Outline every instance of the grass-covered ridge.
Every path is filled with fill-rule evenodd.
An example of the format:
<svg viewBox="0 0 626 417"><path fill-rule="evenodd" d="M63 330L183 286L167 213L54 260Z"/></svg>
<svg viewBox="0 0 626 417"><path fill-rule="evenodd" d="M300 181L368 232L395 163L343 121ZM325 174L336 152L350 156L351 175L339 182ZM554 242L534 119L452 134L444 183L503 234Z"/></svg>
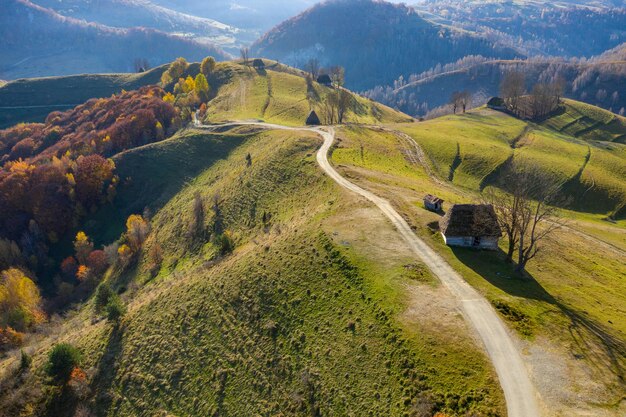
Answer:
<svg viewBox="0 0 626 417"><path fill-rule="evenodd" d="M259 119L268 122L294 126L304 125L310 110L316 110L320 118L323 118L322 103L330 92L330 88L319 85L315 81L308 83L304 73L266 59L266 69L257 70L239 63L219 63L210 81L216 97L208 105L206 121L211 123L236 120ZM344 121L354 123L368 123L372 124L383 123L406 122L412 120L408 116L365 98L353 94L355 104L353 110L349 111Z"/></svg>
<svg viewBox="0 0 626 417"><path fill-rule="evenodd" d="M426 152L439 176L452 181L457 185L473 190L482 190L501 181L500 173L512 162L536 166L560 186L569 199L568 207L583 212L603 214L623 219L626 200L626 147L619 138L626 134L626 125L621 118L603 110L567 100L562 112L540 124L525 122L502 113L484 109L473 110L465 114L447 116L413 125L402 125L398 128L415 139ZM570 120L591 120L592 115L594 122L588 122L593 128L576 129ZM572 114L580 115L579 119L574 119ZM586 116L580 116L584 110Z"/></svg>

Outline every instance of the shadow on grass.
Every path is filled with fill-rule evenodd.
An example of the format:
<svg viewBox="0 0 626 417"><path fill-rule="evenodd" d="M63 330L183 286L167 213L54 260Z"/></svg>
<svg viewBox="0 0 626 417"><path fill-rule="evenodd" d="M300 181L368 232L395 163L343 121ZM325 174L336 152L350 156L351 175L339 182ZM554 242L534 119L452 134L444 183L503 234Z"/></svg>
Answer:
<svg viewBox="0 0 626 417"><path fill-rule="evenodd" d="M113 382L117 374L118 368L118 361L122 351L123 343L122 345L123 327L116 323L110 334L103 354L98 364L96 372L92 382L91 389L95 396L95 405L96 415L101 416L106 416L111 407L113 402L112 390Z"/></svg>
<svg viewBox="0 0 626 417"><path fill-rule="evenodd" d="M593 366L601 372L606 372L607 368L619 380L620 385L626 385L625 377L626 359L626 342L613 334L605 327L596 321L590 318L587 314L563 303L554 297L531 275L527 273L522 277L515 273L515 264L505 263L505 253L500 249L494 252L480 251L464 248L453 248L453 252L460 261L477 273L488 282L511 296L543 302L555 307L569 320L568 328L573 344L571 352L576 359L588 358Z"/></svg>

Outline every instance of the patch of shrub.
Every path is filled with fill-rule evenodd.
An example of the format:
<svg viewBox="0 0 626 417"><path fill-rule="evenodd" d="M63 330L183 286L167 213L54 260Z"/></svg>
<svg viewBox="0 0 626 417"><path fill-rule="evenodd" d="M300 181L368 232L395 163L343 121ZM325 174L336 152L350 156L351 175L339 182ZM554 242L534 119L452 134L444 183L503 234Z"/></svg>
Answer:
<svg viewBox="0 0 626 417"><path fill-rule="evenodd" d="M48 355L48 361L46 365L46 373L57 382L66 383L70 379L72 372L79 364L82 358L80 351L73 346L67 343L61 343L54 346Z"/></svg>

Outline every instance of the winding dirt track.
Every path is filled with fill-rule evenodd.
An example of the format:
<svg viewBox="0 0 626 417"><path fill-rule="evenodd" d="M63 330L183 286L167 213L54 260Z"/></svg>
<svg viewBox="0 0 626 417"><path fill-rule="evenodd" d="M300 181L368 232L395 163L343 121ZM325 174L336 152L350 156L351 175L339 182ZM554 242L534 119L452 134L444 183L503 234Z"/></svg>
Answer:
<svg viewBox="0 0 626 417"><path fill-rule="evenodd" d="M423 241L415 235L408 224L388 201L352 183L343 177L333 168L328 159L328 153L335 140L334 128L296 128L256 122L241 122L221 126L256 126L272 129L299 131L311 131L320 135L324 141L317 154L317 161L322 170L340 186L363 197L376 205L392 223L412 250L429 268L459 301L465 318L480 337L495 368L506 399L508 417L540 417L535 390L521 356L504 324L490 304L475 290L440 256ZM212 127L193 122L196 127L209 129Z"/></svg>

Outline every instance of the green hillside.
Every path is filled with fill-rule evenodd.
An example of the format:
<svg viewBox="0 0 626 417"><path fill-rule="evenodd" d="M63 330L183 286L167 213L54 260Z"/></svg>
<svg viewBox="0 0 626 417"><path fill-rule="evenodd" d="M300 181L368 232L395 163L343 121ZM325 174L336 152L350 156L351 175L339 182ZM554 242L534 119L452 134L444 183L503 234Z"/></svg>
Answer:
<svg viewBox="0 0 626 417"><path fill-rule="evenodd" d="M474 190L480 190L499 183L502 170L510 163L530 164L537 167L551 178L553 183L560 186L570 199L568 207L576 210L622 217L626 214L623 209L626 204L626 146L620 142L626 134L624 119L603 110L582 103L567 101L563 112L539 124L521 121L505 114L485 109L478 109L462 115L447 116L417 124L398 127L404 132L410 135L423 147L440 177L451 180L455 184Z"/></svg>
<svg viewBox="0 0 626 417"><path fill-rule="evenodd" d="M107 281L121 292L129 311L119 326L95 320L91 301L56 330L59 339L73 342L85 354L83 365L93 382L88 396L81 402L100 415L120 416L187 415L343 415L349 414L402 416L416 409L440 411L459 416L471 410L484 415L504 415L503 401L492 369L457 316L459 330L450 336L428 323L410 324L406 315L409 288L426 292L435 291L432 279L407 251L390 251L379 240L394 235L386 221L369 216L367 222L378 231L378 238L352 239L343 237L354 230L356 222L349 220L355 208L369 206L341 190L317 168L314 154L320 143L315 135L281 132L248 132L212 134L187 130L164 142L129 151L115 158L121 173L130 177L127 189L122 187L115 211L146 204L153 207L152 231L137 266L123 273L110 271ZM35 372L27 374L19 390L37 412L58 416L71 415L75 411L52 392L26 391L43 383L42 366L52 340L42 339L33 346ZM201 238L189 233L196 194L204 201L207 213L203 227L210 237L218 227L233 238L236 248L231 255L221 256L215 237ZM163 248L163 263L153 279L149 271L151 247L158 244ZM2 409L15 414L24 411L1 394ZM105 217L109 228L122 227L111 213ZM185 164L192 152L196 161L189 166ZM11 359L5 360L2 367L9 370ZM217 195L219 214L212 208ZM251 154L251 165L246 164L246 154Z"/></svg>
<svg viewBox="0 0 626 417"><path fill-rule="evenodd" d="M92 98L102 98L118 93L123 89L128 91L137 89L142 86L156 84L160 81L161 74L167 69L166 64L143 73L129 74L90 74L71 76L20 79L4 84L0 83L0 129L4 128L23 122L43 122L48 114L53 111L64 111L83 103Z"/></svg>
<svg viewBox="0 0 626 417"><path fill-rule="evenodd" d="M616 115L613 113L585 103L569 100L565 100L562 112L542 123L545 126L571 136L585 140L616 142L626 144L626 118Z"/></svg>
<svg viewBox="0 0 626 417"><path fill-rule="evenodd" d="M114 198L86 211L71 232L51 247L50 258L61 260L74 253L78 230L86 232L97 250L114 242L132 244L122 237L129 214L141 214L150 222L146 239L128 259L113 245L114 264L89 288L82 282L73 286L87 295L27 335L23 351L34 360L27 368L18 349L0 355L0 417L25 416L75 417L80 416L298 416L497 417L506 415L506 405L491 363L459 311L458 301L432 276L377 208L335 184L315 163L321 139L311 131L265 130L254 126L209 128L188 127L187 123L169 138L112 155L117 178ZM353 182L389 200L421 238L491 302L519 338L522 354L537 381L550 373L560 383L537 386L546 407L556 415L570 415L582 408L617 416L623 394L626 343L624 315L626 228L626 146L620 139L622 119L575 102L567 102L563 112L537 125L486 108L418 123L398 112L355 95L344 125L336 126L337 138L329 158L338 171ZM439 214L423 210L423 195L432 192L450 204L481 201L481 190L502 185L500 172L510 163L534 164L573 199L563 214L571 223L545 241L538 257L528 265L528 275L521 279L500 252L481 252L446 247L438 231ZM203 119L206 124L251 119L300 127L312 108L322 115L329 88L307 83L301 72L267 60L267 69L258 71L235 62L219 63L208 78L212 96ZM45 372L48 352L60 341L75 345L83 355L77 375L62 389ZM126 312L118 322L96 309L97 284L108 286L120 296ZM184 75L196 75L200 65L192 63Z"/></svg>
<svg viewBox="0 0 626 417"><path fill-rule="evenodd" d="M308 85L303 73L268 60L266 69L260 71L235 63L221 63L217 65L212 84L216 89L216 97L209 104L205 121L211 123L235 120L260 119L268 122L294 126L302 126L313 108L323 120L322 102L332 89L320 85L315 82ZM354 95L355 102L352 110L346 116L346 122L375 124L380 123L406 122L411 120L408 116L367 99Z"/></svg>
<svg viewBox="0 0 626 417"><path fill-rule="evenodd" d="M440 214L424 209L423 196L429 192L445 200L443 209L447 211L454 204L480 203L483 198L479 191L480 180L493 168L507 158L506 145L523 130L523 123L499 113L480 110L464 115L453 116L413 125L397 125L384 130L355 126L340 128L338 134L339 142L332 154L332 161L342 175L366 189L389 200L414 229L416 233L440 254L492 303L512 329L529 342L523 356L529 366L544 369L546 359L558 365L559 385L543 384L551 380L546 371L537 376L538 389L556 415L576 415L577 410L590 408L590 415L622 415L623 371L626 361L626 322L622 318L626 313L624 303L626 266L623 261L626 248L626 219L607 223L605 216L579 212L563 212L569 224L543 243L537 258L530 264L526 278L520 278L514 271L514 265L505 262L506 238L500 240L500 250L494 252L446 247L439 232ZM584 158L587 146L541 130L539 136L532 132L534 146L515 148L515 155L565 178L573 172ZM592 166L594 149L587 169L597 183L604 174L605 186L615 185L623 191L623 176L606 179L609 167L624 169L624 161L605 150ZM432 162L425 167L419 162L414 146L399 131L408 131ZM459 142L461 159L452 182L446 180L454 159ZM577 378L561 374L565 369L572 375L585 374L587 378ZM470 166L483 169L479 175L471 175ZM578 400L572 401L568 395L577 391ZM607 194L591 196L601 201ZM437 173L439 178L429 176L430 170Z"/></svg>

